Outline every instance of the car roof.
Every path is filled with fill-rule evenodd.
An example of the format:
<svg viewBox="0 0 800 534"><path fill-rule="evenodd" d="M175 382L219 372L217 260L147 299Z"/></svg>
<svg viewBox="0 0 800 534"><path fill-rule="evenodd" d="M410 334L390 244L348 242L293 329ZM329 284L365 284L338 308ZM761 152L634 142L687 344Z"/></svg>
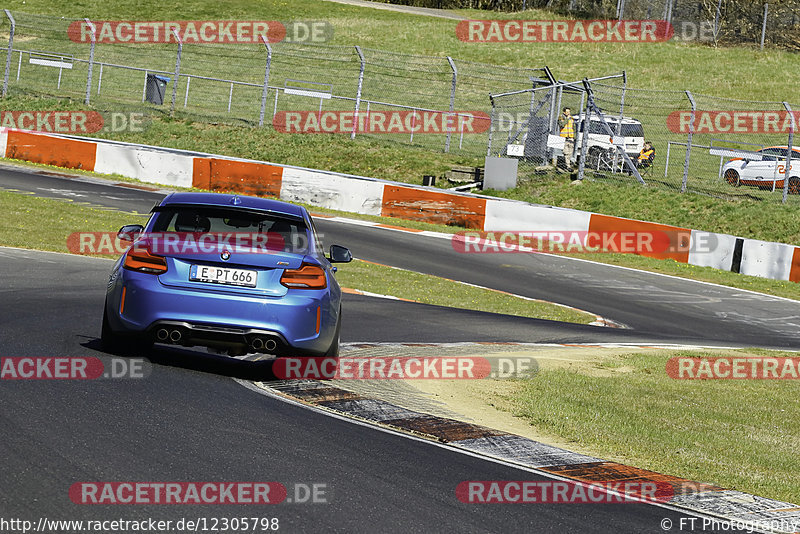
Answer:
<svg viewBox="0 0 800 534"><path fill-rule="evenodd" d="M641 124L641 122L636 119L629 117L623 117L622 124ZM606 114L604 116L607 122L612 123L618 123L620 117ZM599 122L600 118L594 113L591 116L591 121ZM582 113L581 114L572 116L575 118L583 119L586 114Z"/></svg>
<svg viewBox="0 0 800 534"><path fill-rule="evenodd" d="M266 211L304 219L308 214L304 207L278 200L234 194L187 192L174 192L165 197L159 205L161 207L186 204L191 205L200 205L217 206Z"/></svg>
<svg viewBox="0 0 800 534"><path fill-rule="evenodd" d="M759 150L759 151L776 148L779 149L784 149L788 148L788 145L785 145L781 146L773 146L765 147ZM794 146L792 148L793 152L800 152L800 147Z"/></svg>

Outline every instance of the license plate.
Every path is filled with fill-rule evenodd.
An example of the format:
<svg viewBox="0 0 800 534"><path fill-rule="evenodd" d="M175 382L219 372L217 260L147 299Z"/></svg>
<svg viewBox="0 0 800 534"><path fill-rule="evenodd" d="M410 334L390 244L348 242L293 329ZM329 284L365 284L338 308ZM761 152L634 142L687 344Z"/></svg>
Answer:
<svg viewBox="0 0 800 534"><path fill-rule="evenodd" d="M257 283L257 271L240 269L197 265L191 265L190 270L189 280L227 285L249 287L256 287Z"/></svg>

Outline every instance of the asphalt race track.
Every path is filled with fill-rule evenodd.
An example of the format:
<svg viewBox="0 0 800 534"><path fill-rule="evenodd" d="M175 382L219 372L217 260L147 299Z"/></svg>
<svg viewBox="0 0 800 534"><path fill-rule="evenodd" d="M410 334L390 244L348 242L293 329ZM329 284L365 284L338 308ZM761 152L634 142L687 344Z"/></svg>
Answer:
<svg viewBox="0 0 800 534"><path fill-rule="evenodd" d="M455 251L448 240L424 237L412 233L347 224L318 218L317 227L326 245L336 243L348 246L356 258L378 262L581 308L629 326L631 330L623 334L587 327L588 337L575 338L569 328L562 325L552 328L541 326L521 339L515 339L517 332L505 333L516 341L651 341L655 340L800 349L800 303L756 293L545 254L462 254ZM114 185L94 179L67 179L59 175L47 175L0 167L0 187L31 192L41 196L71 199L122 210L147 213L165 194ZM413 330L415 336L433 336L428 341L447 341L447 333L426 328ZM471 331L482 326L474 322L467 327ZM396 327L382 322L378 330Z"/></svg>
<svg viewBox="0 0 800 534"><path fill-rule="evenodd" d="M468 505L457 501L454 488L464 480L544 480L540 475L364 425L332 417L253 392L231 378L257 381L269 373L263 363L234 360L194 351L155 348L144 355L153 365L144 379L0 381L0 422L2 473L0 480L0 516L27 519L159 519L243 517L278 517L282 532L346 531L351 532L662 532L660 521L668 516L676 525L683 513L645 504ZM318 227L326 243L349 245L356 257L436 274L587 309L630 326L625 330L565 324L350 295L346 295L342 341L413 342L489 341L698 343L796 348L800 306L794 302L708 285L543 255L460 255L445 240L319 219ZM0 247L0 356L91 356L109 360L99 349L100 316L110 260ZM80 481L275 481L291 490L298 484L324 484L327 503L284 503L270 506L240 505L78 505L69 501L69 486ZM48 196L72 198L128 211L147 212L162 194L88 181L1 170L0 186Z"/></svg>

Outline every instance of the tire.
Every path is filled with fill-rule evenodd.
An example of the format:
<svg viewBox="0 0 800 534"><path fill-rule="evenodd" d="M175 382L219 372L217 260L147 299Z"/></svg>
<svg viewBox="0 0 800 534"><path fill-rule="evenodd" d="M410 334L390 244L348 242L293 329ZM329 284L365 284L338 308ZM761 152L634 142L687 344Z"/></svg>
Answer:
<svg viewBox="0 0 800 534"><path fill-rule="evenodd" d="M340 305L337 324L333 340L329 348L325 352L323 356L330 358L339 358L340 331L341 330L342 316L341 306Z"/></svg>
<svg viewBox="0 0 800 534"><path fill-rule="evenodd" d="M789 177L788 190L788 194L800 194L800 177L796 176Z"/></svg>
<svg viewBox="0 0 800 534"><path fill-rule="evenodd" d="M586 162L587 167L593 170L597 170L599 166L600 159L602 151L597 147L591 147L588 151Z"/></svg>
<svg viewBox="0 0 800 534"><path fill-rule="evenodd" d="M120 335L115 333L111 328L108 319L107 312L104 305L103 317L101 331L101 335L100 339L101 343L101 347L103 351L113 353L115 354L121 352L124 345L124 341Z"/></svg>
<svg viewBox="0 0 800 534"><path fill-rule="evenodd" d="M725 180L731 185L735 187L741 186L740 175L736 170L732 169L725 170L724 176Z"/></svg>
<svg viewBox="0 0 800 534"><path fill-rule="evenodd" d="M102 350L111 354L126 355L145 356L144 352L148 351L152 347L153 343L152 339L147 336L124 336L114 332L111 328L108 319L107 312L104 305L103 319L100 339Z"/></svg>

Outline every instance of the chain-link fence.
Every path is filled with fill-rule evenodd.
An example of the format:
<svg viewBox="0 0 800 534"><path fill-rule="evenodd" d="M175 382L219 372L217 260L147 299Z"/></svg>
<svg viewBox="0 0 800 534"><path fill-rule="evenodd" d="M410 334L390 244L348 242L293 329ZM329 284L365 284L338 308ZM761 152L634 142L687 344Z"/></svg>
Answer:
<svg viewBox="0 0 800 534"><path fill-rule="evenodd" d="M676 39L691 41L705 41L720 44L771 46L796 50L800 48L800 2L796 0L774 0L767 2L760 0L388 0L392 3L442 9L479 9L511 12L537 8L544 9L574 18L593 19L664 20L673 24Z"/></svg>
<svg viewBox="0 0 800 534"><path fill-rule="evenodd" d="M66 96L101 110L145 110L149 113L172 113L207 121L244 124L286 131L290 114L318 125L329 111L350 115L350 124L335 131L350 137L381 134L381 139L477 157L485 154L520 157L520 177L534 177L553 168L577 169L591 179L620 180L727 198L782 199L785 193L791 203L800 197L800 171L795 181L792 168L800 169L800 153L787 151L792 133L785 122L791 104L724 99L681 91L644 90L628 88L624 74L580 82L556 82L548 69L520 69L470 62L447 57L413 55L349 46L287 43L212 44L182 43L173 38L149 43L104 42L95 23L6 11L1 31L9 38L1 57L5 66L3 94ZM567 106L575 121L576 136L573 156L565 158L558 117ZM355 127L394 114L400 123L398 129L366 130ZM418 121L436 122L436 117L452 119L448 127L430 134ZM651 141L654 154L646 166L636 165L646 141ZM720 121L745 121L743 127L727 128ZM630 1L628 10L657 0ZM499 89L507 92L485 98ZM747 126L748 117L759 124ZM474 129L458 127L470 123Z"/></svg>
<svg viewBox="0 0 800 534"><path fill-rule="evenodd" d="M577 167L577 178L620 183L640 184L685 193L693 193L728 199L747 199L800 204L800 148L787 149L794 144L794 134L800 115L793 110L800 108L787 103L738 100L695 94L688 91L667 91L632 89L625 84L613 85L603 79L583 83L561 84L492 96L493 118L514 117L511 133L505 139L495 135L489 146L489 154L520 158L519 177L527 180L552 169ZM552 120L552 106L541 105L547 100L569 107L575 124L575 148L572 164L562 156L563 140L559 126ZM532 138L535 148L527 146Z"/></svg>
<svg viewBox="0 0 800 534"><path fill-rule="evenodd" d="M580 179L588 171L610 171L614 174L639 178L637 168L625 157L630 154L638 155L644 144L641 123L623 115L625 103L624 91L617 96L616 115L607 109L601 113L587 89L591 81L619 79L626 86L625 72L582 82L554 82L537 88L492 95L492 128L487 155L519 158L518 175L520 179L533 179L554 169L561 172L578 173ZM628 144L617 150L614 138L625 139Z"/></svg>
<svg viewBox="0 0 800 534"><path fill-rule="evenodd" d="M727 198L743 198L798 202L800 195L800 152L788 151L787 147L792 146L796 117L788 103L730 99L679 91L671 92L627 89L599 84L592 84L596 100L601 108L612 106L625 90L625 113L641 121L648 140L652 140L657 156L648 175L648 185Z"/></svg>
<svg viewBox="0 0 800 534"><path fill-rule="evenodd" d="M200 120L271 127L276 119L285 128L286 112L306 112L305 118L327 119L326 112L335 112L334 121L345 114L376 124L375 118L403 121L401 127L342 130L340 120L334 130L351 135L379 135L384 139L450 152L478 155L485 153L489 106L486 96L499 88L528 88L543 75L542 69L511 68L444 57L404 54L351 46L289 43L179 43L175 36L158 43L105 42L101 37L100 23L36 15L7 12L0 30L9 40L1 58L10 66L4 80L4 93L68 96L100 109L144 109L152 113L175 113ZM430 133L423 127L424 111L429 116L454 117L452 127ZM477 124L477 128L457 128L461 124ZM148 87L161 84L161 93Z"/></svg>
<svg viewBox="0 0 800 534"><path fill-rule="evenodd" d="M702 41L724 44L771 46L796 50L800 48L800 3L795 0L774 0L769 2L749 0L618 0L614 17L634 20L641 19L656 19L669 21L673 26L676 39L686 41Z"/></svg>

